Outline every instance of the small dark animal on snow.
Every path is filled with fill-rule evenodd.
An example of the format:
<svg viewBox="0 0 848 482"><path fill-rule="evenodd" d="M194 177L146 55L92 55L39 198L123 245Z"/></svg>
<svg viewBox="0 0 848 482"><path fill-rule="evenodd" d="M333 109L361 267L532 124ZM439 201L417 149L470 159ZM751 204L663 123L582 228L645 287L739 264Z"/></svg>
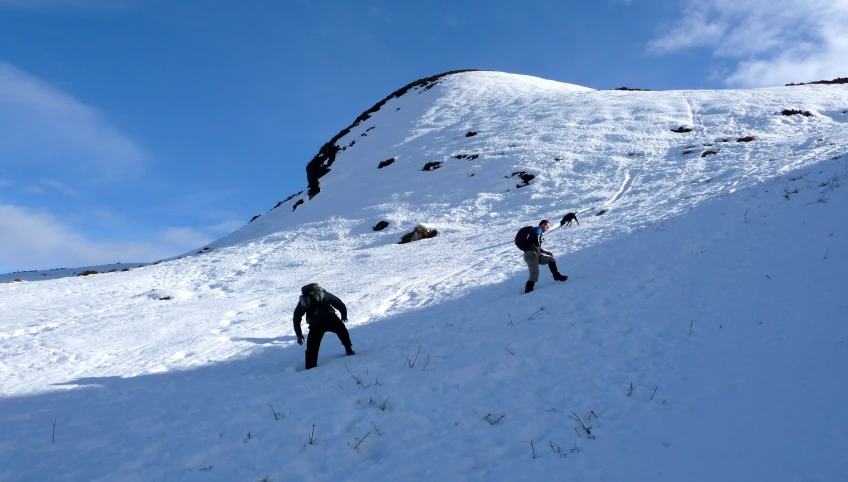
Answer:
<svg viewBox="0 0 848 482"><path fill-rule="evenodd" d="M576 221L579 226L579 222L577 218L576 213L567 213L562 219L560 222L560 225L571 226L572 221Z"/></svg>

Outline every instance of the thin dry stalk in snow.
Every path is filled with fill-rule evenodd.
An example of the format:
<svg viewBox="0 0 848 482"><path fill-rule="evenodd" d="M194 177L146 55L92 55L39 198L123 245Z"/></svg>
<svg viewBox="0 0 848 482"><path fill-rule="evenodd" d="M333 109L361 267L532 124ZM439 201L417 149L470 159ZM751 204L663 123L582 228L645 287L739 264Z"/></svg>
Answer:
<svg viewBox="0 0 848 482"><path fill-rule="evenodd" d="M505 414L501 414L497 419L492 418L498 414L494 414L488 413L483 419L492 425L496 425L499 421L505 417Z"/></svg>
<svg viewBox="0 0 848 482"><path fill-rule="evenodd" d="M352 447L355 451L361 443L369 436L371 432L370 431L361 439L360 439L357 437L355 437L356 441L357 439L358 441L355 446Z"/></svg>
<svg viewBox="0 0 848 482"><path fill-rule="evenodd" d="M421 349L421 345L420 344L418 350L414 359L412 360L411 361L409 357L407 357L407 365L410 369L414 367L420 353Z"/></svg>
<svg viewBox="0 0 848 482"><path fill-rule="evenodd" d="M591 427L587 427L582 421L578 415L574 412L573 411L571 416L570 414L569 417L578 422L583 430L586 432L589 437L589 438L594 439L594 437L591 432Z"/></svg>
<svg viewBox="0 0 848 482"><path fill-rule="evenodd" d="M440 356L427 355L427 359L423 368L422 371L425 371L431 359L440 358Z"/></svg>
<svg viewBox="0 0 848 482"><path fill-rule="evenodd" d="M385 411L387 404L388 400L388 396L384 402L380 404L374 401L373 398L369 398L369 405L374 405L378 407L381 411Z"/></svg>
<svg viewBox="0 0 848 482"><path fill-rule="evenodd" d="M313 445L315 440L314 437L314 433L316 425L316 424L313 423L312 426L312 430L309 436L308 441L308 445Z"/></svg>
<svg viewBox="0 0 848 482"><path fill-rule="evenodd" d="M535 459L537 458L535 447L532 440L526 443L528 443L530 444L532 452L532 458Z"/></svg>
<svg viewBox="0 0 848 482"><path fill-rule="evenodd" d="M279 420L283 418L283 415L275 411L275 410L273 406L274 405L268 404L272 411L275 421Z"/></svg>
<svg viewBox="0 0 848 482"><path fill-rule="evenodd" d="M352 374L352 373L349 369L346 363L345 364L346 369L351 376L355 381L357 385L358 388L362 388L366 389L370 387L368 385L364 385L358 377Z"/></svg>

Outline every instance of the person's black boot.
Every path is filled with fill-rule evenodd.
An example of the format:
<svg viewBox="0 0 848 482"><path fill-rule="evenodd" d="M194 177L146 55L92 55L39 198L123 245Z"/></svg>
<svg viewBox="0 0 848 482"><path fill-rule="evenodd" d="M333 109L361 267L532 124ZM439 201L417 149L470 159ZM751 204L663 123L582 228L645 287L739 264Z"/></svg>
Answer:
<svg viewBox="0 0 848 482"><path fill-rule="evenodd" d="M559 273L555 262L552 262L548 264L550 270L553 276L554 280L559 281L565 281L569 278Z"/></svg>
<svg viewBox="0 0 848 482"><path fill-rule="evenodd" d="M534 287L535 283L534 281L527 281L525 287L525 293L529 293L532 292Z"/></svg>
<svg viewBox="0 0 848 482"><path fill-rule="evenodd" d="M345 346L346 354L348 356L356 355L352 348L352 346L348 345L349 346Z"/></svg>

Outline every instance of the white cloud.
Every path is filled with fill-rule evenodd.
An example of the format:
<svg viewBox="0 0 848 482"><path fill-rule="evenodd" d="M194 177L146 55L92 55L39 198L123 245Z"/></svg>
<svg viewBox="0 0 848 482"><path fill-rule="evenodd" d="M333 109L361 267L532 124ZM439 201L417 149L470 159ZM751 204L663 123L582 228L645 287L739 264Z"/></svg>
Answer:
<svg viewBox="0 0 848 482"><path fill-rule="evenodd" d="M49 213L0 203L0 266L10 270L50 269L60 267L79 267L113 263L118 261L129 262L145 262L164 258L193 249L208 243L211 238L189 228L169 228L157 239L151 242L91 241Z"/></svg>
<svg viewBox="0 0 848 482"><path fill-rule="evenodd" d="M0 8L7 8L22 9L40 11L54 11L58 9L115 9L123 7L130 3L130 0L0 0Z"/></svg>
<svg viewBox="0 0 848 482"><path fill-rule="evenodd" d="M79 192L58 181L51 179L42 179L40 184L67 195L75 197L79 196Z"/></svg>
<svg viewBox="0 0 848 482"><path fill-rule="evenodd" d="M751 87L781 85L792 82L828 79L848 75L848 0L687 0L683 10L683 17L671 26L667 33L649 42L648 51L657 54L666 54L694 48L708 48L718 58L726 59L734 65L723 80L730 86Z"/></svg>
<svg viewBox="0 0 848 482"><path fill-rule="evenodd" d="M184 247L184 249L191 249L205 245L214 240L214 238L199 230L185 227L173 227L165 230L163 239L170 244Z"/></svg>
<svg viewBox="0 0 848 482"><path fill-rule="evenodd" d="M451 27L460 27L465 25L465 22L462 21L456 17L452 16L448 16L445 20L446 25L447 25Z"/></svg>
<svg viewBox="0 0 848 482"><path fill-rule="evenodd" d="M22 186L21 191L28 194L43 194L44 190L42 186L34 184L30 185Z"/></svg>
<svg viewBox="0 0 848 482"><path fill-rule="evenodd" d="M69 187L58 181L50 179L43 179L36 183L24 185L20 187L20 191L27 194L43 194L46 189L57 191L70 196L77 197L79 196L79 192ZM0 179L0 187L4 187L4 180ZM7 186L11 186L11 182L5 181Z"/></svg>
<svg viewBox="0 0 848 482"><path fill-rule="evenodd" d="M0 162L11 163L18 162L28 164L49 162L58 163L75 168L91 168L103 177L110 177L120 174L124 175L137 171L145 157L143 150L107 121L102 114L92 107L83 104L67 94L5 62L0 61Z"/></svg>
<svg viewBox="0 0 848 482"><path fill-rule="evenodd" d="M243 220L229 219L231 220L224 221L215 225L207 226L204 229L212 233L221 233L228 234L233 232L239 229L245 225L245 221Z"/></svg>

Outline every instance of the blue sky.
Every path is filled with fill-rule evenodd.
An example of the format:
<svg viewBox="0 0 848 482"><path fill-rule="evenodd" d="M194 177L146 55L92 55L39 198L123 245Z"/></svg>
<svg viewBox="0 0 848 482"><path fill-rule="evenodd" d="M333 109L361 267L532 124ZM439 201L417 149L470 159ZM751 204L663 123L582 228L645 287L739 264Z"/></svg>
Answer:
<svg viewBox="0 0 848 482"><path fill-rule="evenodd" d="M413 80L453 69L478 68L525 74L602 89L624 86L654 89L718 89L769 86L848 75L848 0L654 1L599 0L595 2L471 1L466 2L133 0L0 0L0 272L153 260L186 252L228 233L306 186L305 166L322 145L380 99Z"/></svg>

